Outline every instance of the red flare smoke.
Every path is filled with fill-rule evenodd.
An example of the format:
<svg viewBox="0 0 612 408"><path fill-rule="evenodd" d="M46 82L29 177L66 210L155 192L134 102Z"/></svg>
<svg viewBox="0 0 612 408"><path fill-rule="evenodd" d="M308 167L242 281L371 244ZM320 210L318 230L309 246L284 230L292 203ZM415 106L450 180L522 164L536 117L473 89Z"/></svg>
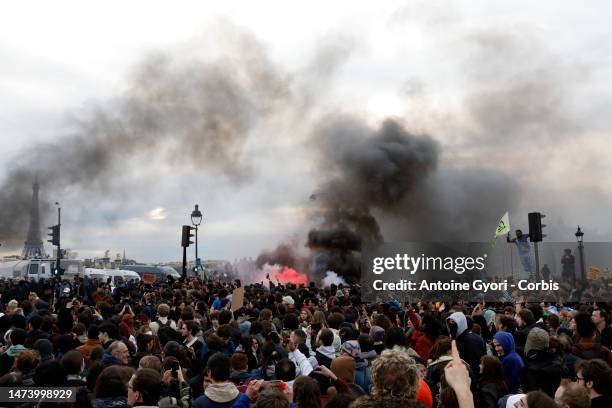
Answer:
<svg viewBox="0 0 612 408"><path fill-rule="evenodd" d="M270 279L274 282L279 281L283 284L291 283L297 285L303 284L307 286L307 279L306 275L298 272L295 269L287 267L283 267L282 269L279 269L279 271L271 274Z"/></svg>

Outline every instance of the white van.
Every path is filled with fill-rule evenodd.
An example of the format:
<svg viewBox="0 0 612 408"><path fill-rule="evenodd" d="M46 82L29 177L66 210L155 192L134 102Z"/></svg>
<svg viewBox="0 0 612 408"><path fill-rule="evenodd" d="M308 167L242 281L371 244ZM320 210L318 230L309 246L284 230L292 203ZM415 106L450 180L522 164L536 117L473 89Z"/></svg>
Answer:
<svg viewBox="0 0 612 408"><path fill-rule="evenodd" d="M26 279L38 280L43 278L47 279L51 278L52 261L47 259L29 259L25 260L12 260L0 262L0 278L17 280Z"/></svg>
<svg viewBox="0 0 612 408"><path fill-rule="evenodd" d="M84 278L88 281L96 283L96 286L102 283L107 283L109 276L104 269L86 268L84 270Z"/></svg>
<svg viewBox="0 0 612 408"><path fill-rule="evenodd" d="M156 281L165 281L169 275L176 279L180 279L181 275L173 268L168 266L158 265L124 265L132 271L137 273L145 283L152 283Z"/></svg>
<svg viewBox="0 0 612 408"><path fill-rule="evenodd" d="M122 270L124 273L124 279L128 282L134 281L135 284L139 283L141 279L140 275L136 272L131 270Z"/></svg>
<svg viewBox="0 0 612 408"><path fill-rule="evenodd" d="M137 284L141 279L139 275L135 272L130 270L112 269L105 269L104 271L111 279L111 286L114 287L121 285L125 283L133 282Z"/></svg>

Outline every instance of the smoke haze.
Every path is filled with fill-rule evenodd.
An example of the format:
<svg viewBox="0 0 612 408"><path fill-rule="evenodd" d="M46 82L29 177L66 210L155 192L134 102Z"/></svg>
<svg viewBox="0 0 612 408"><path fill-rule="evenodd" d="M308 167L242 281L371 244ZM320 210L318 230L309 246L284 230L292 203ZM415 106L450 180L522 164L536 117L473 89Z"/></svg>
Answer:
<svg viewBox="0 0 612 408"><path fill-rule="evenodd" d="M49 206L45 192L75 190L87 195L111 197L113 186L108 184L112 180L125 177L123 162L150 156L177 167L186 166L204 168L227 179L229 183L243 183L254 174L248 158L243 156L243 149L254 126L288 96L288 79L276 71L257 42L247 34L238 33L231 57L213 61L179 58L160 53L148 57L139 65L130 79L127 92L106 104L85 108L72 118L69 133L59 135L54 141L26 149L11 165L0 187L0 241L10 244L21 243L28 220L28 207L31 200L31 185L36 175L41 185L42 215Z"/></svg>
<svg viewBox="0 0 612 408"><path fill-rule="evenodd" d="M147 54L126 74L121 91L112 97L71 110L68 122L42 143L21 150L7 163L0 182L0 241L4 248L20 248L27 231L32 182L37 174L41 187L41 226L46 225L56 196L84 197L65 214L74 214L79 206L104 207L106 222L120 232L106 233L106 243L117 239L128 216L136 218L156 207L165 208L167 218L145 226L141 236L158 238L156 250L143 243L141 253L164 253L160 257L173 258L179 251L162 252L179 238L161 239L179 230L178 212L198 201L206 214L199 241L205 257L257 256L258 268L289 267L321 280L330 270L349 281L358 277L361 247L373 241L489 241L500 216L508 210L513 227L526 227L526 212L536 210L547 213L549 239L567 240L577 224L587 224L588 237L609 237L606 209L612 190L602 181L612 177L612 167L608 163L608 73L604 53L587 41L605 44L597 35L562 35L570 25L559 23L557 11L541 10L502 24L499 16L522 11L520 7L480 13L427 2L390 13L370 10L374 23L364 30L347 28L348 34L329 35L329 27L310 32L311 20L303 38L294 40L288 27L301 21L285 20L273 37L259 21L257 36L233 25L222 28L217 48L195 42ZM545 28L541 27L543 14L552 20ZM154 191L159 202L148 202ZM180 184L185 173L194 177ZM138 199L145 204L129 206Z"/></svg>

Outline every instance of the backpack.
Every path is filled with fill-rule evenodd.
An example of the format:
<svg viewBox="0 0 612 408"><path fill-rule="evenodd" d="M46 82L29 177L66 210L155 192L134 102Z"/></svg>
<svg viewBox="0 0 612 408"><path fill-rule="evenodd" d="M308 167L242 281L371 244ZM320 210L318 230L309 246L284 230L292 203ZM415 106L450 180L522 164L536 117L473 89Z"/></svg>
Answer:
<svg viewBox="0 0 612 408"><path fill-rule="evenodd" d="M165 324L158 320L153 321L156 322L158 325L160 330L163 327L171 327L171 321L168 317L167 320Z"/></svg>
<svg viewBox="0 0 612 408"><path fill-rule="evenodd" d="M164 325L160 323L160 327L157 332L157 335L159 339L161 344L165 344L169 341L176 341L180 343L182 340L179 332L178 332L171 327L170 324Z"/></svg>

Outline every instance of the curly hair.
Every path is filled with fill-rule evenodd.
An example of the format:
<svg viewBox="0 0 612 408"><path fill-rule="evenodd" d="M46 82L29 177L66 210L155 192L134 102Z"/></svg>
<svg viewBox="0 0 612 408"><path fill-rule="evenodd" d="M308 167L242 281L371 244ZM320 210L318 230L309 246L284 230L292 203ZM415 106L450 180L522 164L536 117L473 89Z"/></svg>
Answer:
<svg viewBox="0 0 612 408"><path fill-rule="evenodd" d="M392 349L383 351L380 357L373 361L371 373L373 387L372 388L372 395L378 397L389 396L403 398L415 398L419 385L419 377L414 359L410 358L407 353L398 347Z"/></svg>
<svg viewBox="0 0 612 408"><path fill-rule="evenodd" d="M15 357L14 364L15 368L21 372L26 373L35 369L39 365L41 358L38 352L33 350L25 350L19 354Z"/></svg>
<svg viewBox="0 0 612 408"><path fill-rule="evenodd" d="M366 395L355 400L350 406L354 408L378 408L382 407L389 408L423 408L427 407L420 401L406 398L395 398L388 396L377 398Z"/></svg>

